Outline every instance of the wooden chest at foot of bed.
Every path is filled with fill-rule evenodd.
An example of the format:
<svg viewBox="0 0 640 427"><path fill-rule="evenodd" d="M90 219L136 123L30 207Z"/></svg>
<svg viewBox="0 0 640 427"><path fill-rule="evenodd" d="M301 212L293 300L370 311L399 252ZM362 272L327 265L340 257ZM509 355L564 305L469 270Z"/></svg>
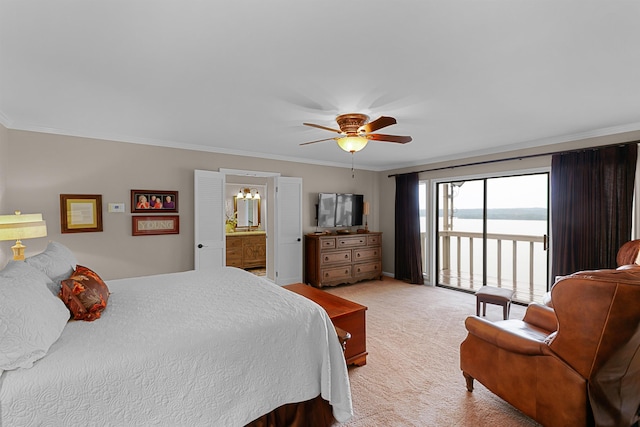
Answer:
<svg viewBox="0 0 640 427"><path fill-rule="evenodd" d="M334 326L343 329L351 334L351 338L346 342L345 351L344 353L347 365L352 365L362 366L366 364L367 351L366 350L366 321L365 317L367 307L302 283L295 283L283 287L289 290L305 297L315 302L326 310Z"/></svg>

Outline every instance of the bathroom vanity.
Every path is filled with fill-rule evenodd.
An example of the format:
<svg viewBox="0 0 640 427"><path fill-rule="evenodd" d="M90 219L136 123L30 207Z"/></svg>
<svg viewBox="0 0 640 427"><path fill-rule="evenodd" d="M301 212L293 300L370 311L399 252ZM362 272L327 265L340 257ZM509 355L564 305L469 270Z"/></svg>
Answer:
<svg viewBox="0 0 640 427"><path fill-rule="evenodd" d="M226 265L246 269L251 268L266 267L266 231L235 231L237 232L227 233L226 238Z"/></svg>

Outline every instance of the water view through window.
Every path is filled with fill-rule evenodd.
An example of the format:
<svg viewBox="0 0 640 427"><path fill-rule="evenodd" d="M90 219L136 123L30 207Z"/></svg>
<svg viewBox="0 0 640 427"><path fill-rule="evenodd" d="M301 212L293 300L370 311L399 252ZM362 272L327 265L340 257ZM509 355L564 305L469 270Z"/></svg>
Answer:
<svg viewBox="0 0 640 427"><path fill-rule="evenodd" d="M474 291L484 284L516 290L515 299L523 302L540 301L547 289L547 262L546 239L548 227L548 173L471 180L440 183L437 187L437 230L438 238L436 244L437 268L437 280L439 285ZM426 210L420 213L423 233L427 230Z"/></svg>

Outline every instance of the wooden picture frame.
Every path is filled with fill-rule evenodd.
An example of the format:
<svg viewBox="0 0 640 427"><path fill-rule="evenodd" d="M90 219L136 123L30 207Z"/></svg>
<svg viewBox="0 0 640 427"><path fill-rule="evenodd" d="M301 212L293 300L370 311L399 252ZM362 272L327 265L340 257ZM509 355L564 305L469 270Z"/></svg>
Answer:
<svg viewBox="0 0 640 427"><path fill-rule="evenodd" d="M60 220L62 233L99 232L103 232L102 211L102 195L60 194Z"/></svg>
<svg viewBox="0 0 640 427"><path fill-rule="evenodd" d="M178 213L178 191L154 190L135 190L131 189L131 213L143 213L147 214L154 213ZM159 200L159 204L155 202Z"/></svg>
<svg viewBox="0 0 640 427"><path fill-rule="evenodd" d="M179 215L165 215L163 216L132 216L132 236L152 235L175 234L179 234Z"/></svg>

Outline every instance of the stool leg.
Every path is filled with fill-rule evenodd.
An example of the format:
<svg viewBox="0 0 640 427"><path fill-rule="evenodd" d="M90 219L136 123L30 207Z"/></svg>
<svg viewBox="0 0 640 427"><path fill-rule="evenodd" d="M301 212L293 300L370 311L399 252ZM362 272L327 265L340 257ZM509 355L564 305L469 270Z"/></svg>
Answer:
<svg viewBox="0 0 640 427"><path fill-rule="evenodd" d="M479 316L480 316L480 300L481 299L477 298L476 303L476 315Z"/></svg>
<svg viewBox="0 0 640 427"><path fill-rule="evenodd" d="M504 303L503 308L503 316L504 320L507 320L509 316L509 303L508 301Z"/></svg>
<svg viewBox="0 0 640 427"><path fill-rule="evenodd" d="M487 317L486 316L486 311L487 303L485 302L483 302L483 316Z"/></svg>

